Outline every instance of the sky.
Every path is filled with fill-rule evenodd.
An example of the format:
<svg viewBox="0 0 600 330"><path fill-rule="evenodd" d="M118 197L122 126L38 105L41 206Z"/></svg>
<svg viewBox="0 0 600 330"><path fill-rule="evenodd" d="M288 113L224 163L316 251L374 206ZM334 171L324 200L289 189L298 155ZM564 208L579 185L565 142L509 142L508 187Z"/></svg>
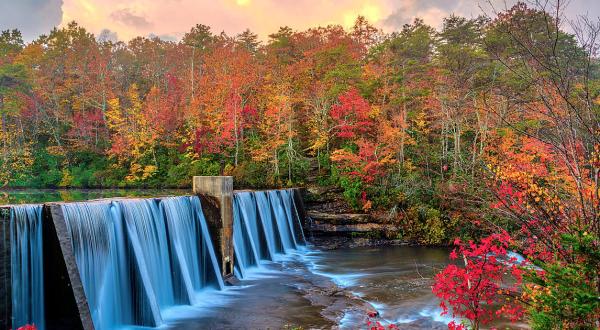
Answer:
<svg viewBox="0 0 600 330"><path fill-rule="evenodd" d="M281 26L289 26L297 30L302 30L320 25L339 24L345 27L350 27L358 15L362 15L375 25L387 32L397 30L404 24L409 23L416 17L423 18L426 23L439 28L444 17L454 14L470 17L493 11L492 7L501 10L512 4L515 0L133 0L129 1L115 0L0 0L0 30L18 28L26 41L31 41L41 34L46 34L55 26L61 27L74 20L91 32L106 39L127 41L136 36L157 36L165 40L178 40L196 24L200 23L210 26L214 33L225 32L230 35L234 35L248 28L264 40ZM587 15L596 18L600 17L600 0L570 0L564 13L570 20L580 15Z"/></svg>

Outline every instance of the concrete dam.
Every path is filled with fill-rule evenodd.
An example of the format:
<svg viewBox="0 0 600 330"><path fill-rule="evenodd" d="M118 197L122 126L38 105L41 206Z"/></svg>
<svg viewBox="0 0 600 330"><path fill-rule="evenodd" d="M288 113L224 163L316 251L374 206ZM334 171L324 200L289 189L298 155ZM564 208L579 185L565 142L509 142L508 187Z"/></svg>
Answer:
<svg viewBox="0 0 600 330"><path fill-rule="evenodd" d="M261 266L261 261L274 261L279 256L300 249L305 243L303 228L305 215L300 191L296 189L260 191L233 191L232 177L194 177L193 194L186 196L151 198L121 198L74 202L2 206L0 223L0 328L13 330L30 323L41 329L106 329L162 326L169 311L178 307L206 303L205 289L221 290L245 277L249 269Z"/></svg>

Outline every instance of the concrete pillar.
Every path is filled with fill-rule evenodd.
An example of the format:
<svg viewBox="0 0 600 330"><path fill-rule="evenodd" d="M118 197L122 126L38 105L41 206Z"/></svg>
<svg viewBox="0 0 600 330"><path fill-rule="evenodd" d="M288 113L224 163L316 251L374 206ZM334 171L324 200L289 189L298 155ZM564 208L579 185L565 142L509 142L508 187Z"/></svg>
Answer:
<svg viewBox="0 0 600 330"><path fill-rule="evenodd" d="M207 221L215 248L217 256L221 261L221 271L224 279L233 275L234 256L233 241L233 177L229 176L193 176L193 192L200 196L203 212Z"/></svg>
<svg viewBox="0 0 600 330"><path fill-rule="evenodd" d="M11 277L11 254L10 231L10 209L7 207L1 207L0 210L0 329L11 329L12 327L11 321L12 317L12 295L11 290L12 286Z"/></svg>

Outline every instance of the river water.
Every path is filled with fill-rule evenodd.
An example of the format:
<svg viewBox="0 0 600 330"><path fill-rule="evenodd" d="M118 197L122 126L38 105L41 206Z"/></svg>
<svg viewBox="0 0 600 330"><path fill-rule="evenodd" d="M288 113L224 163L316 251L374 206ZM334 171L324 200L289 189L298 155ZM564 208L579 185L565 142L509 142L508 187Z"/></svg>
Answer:
<svg viewBox="0 0 600 330"><path fill-rule="evenodd" d="M322 251L310 248L282 257L278 262L262 264L236 286L228 287L225 291L211 293L208 303L205 308L188 309L173 313L175 321L168 326L174 329L292 329L296 328L309 329L365 329L369 311L376 310L380 316L374 319L386 324L394 323L405 329L446 329L450 318L440 316L439 302L433 295L430 288L433 276L449 262L447 250L438 248L386 246L373 248L354 248Z"/></svg>
<svg viewBox="0 0 600 330"><path fill-rule="evenodd" d="M150 197L171 196L186 195L191 194L191 189L0 189L0 205L57 202L65 201L66 202L81 201L106 198L135 197Z"/></svg>
<svg viewBox="0 0 600 330"><path fill-rule="evenodd" d="M402 325L405 327L429 329L437 328L445 329L447 323L452 319L440 316L439 300L432 294L431 289L434 275L444 268L450 261L448 257L448 250L439 248L395 246L384 246L384 247L340 249L322 252L317 251L309 254L309 259L313 260L313 272L324 275L332 279L336 284L349 290L372 305L378 312L382 323ZM357 324L361 319L361 315L347 313L339 324L343 326Z"/></svg>

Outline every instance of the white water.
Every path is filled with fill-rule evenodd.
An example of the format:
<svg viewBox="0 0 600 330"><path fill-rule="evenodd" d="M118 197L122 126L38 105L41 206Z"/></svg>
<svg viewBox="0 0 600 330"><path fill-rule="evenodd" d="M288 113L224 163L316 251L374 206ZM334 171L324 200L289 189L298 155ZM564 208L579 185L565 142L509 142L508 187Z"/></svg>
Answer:
<svg viewBox="0 0 600 330"><path fill-rule="evenodd" d="M17 328L29 324L35 324L37 328L41 330L45 329L44 314L44 296L42 234L42 220L41 215L42 205L20 205L11 208L10 217L11 258L12 270L12 307L13 327Z"/></svg>
<svg viewBox="0 0 600 330"><path fill-rule="evenodd" d="M164 317L173 307L180 305L195 305L203 303L203 293L206 288L222 289L224 285L209 232L197 197L167 197L161 200L147 199L65 204L62 206L84 289L96 329L111 329L132 326L154 327L162 325Z"/></svg>
<svg viewBox="0 0 600 330"><path fill-rule="evenodd" d="M238 277L243 278L248 270L254 267L260 267L261 260L275 261L278 255L283 255L297 250L300 245L304 244L304 237L291 192L287 190L270 190L272 191L240 192L234 194L234 242L236 269Z"/></svg>

